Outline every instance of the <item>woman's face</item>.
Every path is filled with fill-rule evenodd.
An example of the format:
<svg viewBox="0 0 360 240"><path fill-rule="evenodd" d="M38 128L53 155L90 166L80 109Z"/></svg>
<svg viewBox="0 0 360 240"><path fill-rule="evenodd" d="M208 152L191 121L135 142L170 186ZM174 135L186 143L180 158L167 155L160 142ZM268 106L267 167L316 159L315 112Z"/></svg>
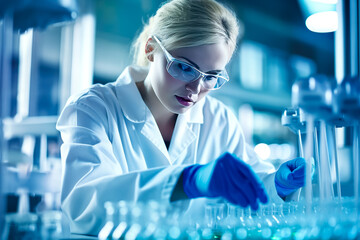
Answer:
<svg viewBox="0 0 360 240"><path fill-rule="evenodd" d="M167 61L159 46L158 51L154 52L153 61L150 65L149 73L147 77L155 94L155 96L164 108L171 113L180 114L185 112L209 93L208 92L210 91L201 86L201 78L189 83L173 78L166 70ZM218 43L216 44L212 44L193 47L181 48L169 52L173 57L188 63L204 73L213 73L220 70L224 70L230 58L230 54L228 46L224 43Z"/></svg>

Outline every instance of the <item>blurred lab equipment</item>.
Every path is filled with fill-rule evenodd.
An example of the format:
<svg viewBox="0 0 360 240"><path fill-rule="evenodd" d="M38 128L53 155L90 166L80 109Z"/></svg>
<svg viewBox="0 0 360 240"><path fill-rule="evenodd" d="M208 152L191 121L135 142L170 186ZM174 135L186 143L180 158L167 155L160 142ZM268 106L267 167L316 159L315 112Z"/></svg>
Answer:
<svg viewBox="0 0 360 240"><path fill-rule="evenodd" d="M0 0L0 16L12 15L13 25L13 30L20 30L21 33L31 28L44 29L50 25L54 24L58 24L62 22L71 21L75 19L77 15L77 1L59 0L42 0L34 1L16 0L12 1L8 0Z"/></svg>
<svg viewBox="0 0 360 240"><path fill-rule="evenodd" d="M141 238L146 239L154 238L156 232L163 239L270 239L359 239L360 235L359 206L359 128L359 103L360 99L359 84L359 54L358 37L359 30L358 13L350 9L349 1L338 1L339 29L336 33L337 62L336 67L336 80L328 76L316 75L295 81L293 85L292 100L293 106L285 111L282 118L282 124L287 127L297 135L299 140L299 156L305 158L306 164L306 185L303 192L305 196L298 201L261 205L257 211L222 202L205 205L205 215L191 221L184 215L179 215L175 230L169 223L168 217L170 217L177 207L160 203L166 210L161 214L155 209L155 215L159 217L151 234L144 237L136 231L128 234L131 225L138 226L137 230L145 227L148 208L143 204L138 204L143 222L132 221L132 217L127 210L127 217L126 226L119 221L117 203L108 203L107 209L112 206L110 222L107 226L121 226L121 234L116 235L129 239ZM353 190L353 196L342 196L342 190L340 171L342 164L353 159L354 172L352 180ZM337 156L339 146L337 130L345 128L347 133L344 137L352 149L353 155L346 158ZM102 232L109 233L100 236L104 239L111 239L111 234L116 229L104 228ZM312 165L315 165L315 174L312 180ZM132 206L137 203L122 203L121 205ZM348 18L357 19L349 24ZM351 15L342 14L350 10Z"/></svg>
<svg viewBox="0 0 360 240"><path fill-rule="evenodd" d="M224 202L205 205L205 215L191 221L184 216L179 217L174 229L170 223L170 217L177 207L168 205L162 215L156 207L154 215L158 216L154 229L147 237L141 236L141 231L132 231L128 229L143 229L146 225L148 216L147 209L143 203L138 205L141 222L138 215L134 216L134 222L130 211L123 211L124 206L133 206L138 203L122 203L121 212L126 213L127 217L121 216L121 219L128 219L125 223L116 219L120 218L116 203L108 203L106 207L109 224L105 224L101 235L101 239L111 239L116 228L121 230L117 231L115 239L122 238L132 239L136 238L145 239L160 237L164 239L216 239L220 238L231 239L359 239L360 235L359 216L359 145L358 140L359 98L360 94L359 90L359 28L358 5L354 8L353 3L358 1L338 1L339 29L336 33L336 80L328 76L316 75L295 81L292 94L293 106L285 111L283 115L283 125L289 127L299 138L299 156L305 158L306 164L306 185L304 191L305 198L300 198L299 202L288 202L265 205L261 205L257 211L247 208L243 208ZM344 196L341 181L340 171L343 163L352 159L354 167L353 190L353 196ZM346 156L350 159L338 156L339 143L337 130L345 128L349 135L345 134L348 144L353 148L353 156ZM315 174L312 180L312 165L315 165ZM167 204L156 203L163 206Z"/></svg>
<svg viewBox="0 0 360 240"><path fill-rule="evenodd" d="M181 206L167 203L152 202L153 207L148 207L147 203L121 202L107 202L104 207L107 214L107 221L98 235L99 239L236 239L359 239L360 235L359 206L358 194L356 190L358 186L358 168L354 173L355 196L346 197L341 196L340 177L339 171L340 161L337 157L335 128L348 127L354 130L359 118L359 103L360 95L358 78L347 79L338 85L331 85L331 78L323 76L315 76L297 81L293 84L293 107L286 110L282 117L282 123L299 136L299 155L305 157L306 175L305 198L295 201L262 205L256 210L235 205L221 201L205 204L204 209L205 216L198 216L190 220L188 215L182 211ZM313 163L317 172L317 181L313 182L312 175ZM143 235L141 229L145 229L150 221L152 230ZM353 141L354 153L359 148L358 141ZM314 194L312 185L318 185L318 193ZM304 149L302 139L302 135L306 135ZM333 181L337 189L337 199L335 195ZM155 216L156 221L149 220L149 216ZM331 165L335 167L336 179L332 170ZM304 158L297 158L303 160L299 164L304 164ZM136 209L135 213L130 209Z"/></svg>
<svg viewBox="0 0 360 240"><path fill-rule="evenodd" d="M337 196L336 202L341 205L343 201L342 195L340 169L341 163L352 158L353 162L353 196L351 199L354 209L356 222L359 218L359 151L358 135L359 104L360 97L359 86L360 82L359 73L359 47L358 42L359 22L354 20L359 13L350 9L354 2L344 1L339 1L338 6L339 21L341 24L339 29L336 33L336 80L322 75L315 75L309 78L297 80L293 85L292 90L292 102L294 108L290 114L286 111L283 116L283 125L287 126L294 132L302 133L298 129L304 126L306 135L304 153L307 165L306 166L305 205L307 215L311 215L314 211L312 208L314 196L313 182L311 178L311 161L315 159L318 189L318 202L321 215L325 213L327 204L335 201L335 193L333 183L335 183ZM346 129L349 135L345 136L352 146L353 155L348 157L349 159L339 159L338 154L338 148L336 130L339 128ZM354 222L354 228L358 226ZM301 138L298 144L301 145ZM300 115L298 119L296 115Z"/></svg>
<svg viewBox="0 0 360 240"><path fill-rule="evenodd" d="M6 184L3 185L3 193L7 196L14 196L19 198L17 204L9 202L8 206L17 205L15 212L9 210L5 216L5 227L3 232L2 239L32 239L36 238L43 239L59 239L66 230L62 226L62 218L60 209L61 173L61 167L60 162L56 159L51 159L47 157L47 146L46 142L48 136L58 136L54 124L54 117L36 117L36 118L24 119L21 123L17 123L7 118L3 120L4 128L4 134L5 140L26 135L36 136L40 134L40 151L39 162L34 164L31 158L24 153L8 149L3 156L3 179L6 179ZM34 210L31 210L31 199L38 199Z"/></svg>
<svg viewBox="0 0 360 240"><path fill-rule="evenodd" d="M55 127L57 115L70 95L77 91L90 85L92 80L92 47L94 36L94 18L92 12L92 1L64 0L0 0L0 67L1 97L0 130L0 231L1 239L58 239L69 234L65 220L60 210L61 169L60 159L51 153L51 139L58 139L59 135ZM60 102L53 105L59 109L47 112L35 106L38 102L45 101L36 96L39 92L36 88L41 84L40 77L40 68L54 60L50 57L60 55L58 62L59 73L59 90ZM58 28L61 38L61 54L53 54L48 51L42 51L41 45L46 32ZM76 76L77 70L88 69L84 75L78 78L78 85L71 84ZM13 85L17 86L17 97L15 107L13 105ZM85 51L77 46L82 45L90 48ZM84 39L88 40L84 45Z"/></svg>
<svg viewBox="0 0 360 240"><path fill-rule="evenodd" d="M287 108L284 112L281 118L282 125L288 127L293 133L297 134L298 140L298 154L300 157L304 157L304 152L302 138L302 134L305 133L305 123L300 121L300 115L302 115L300 109L296 108Z"/></svg>
<svg viewBox="0 0 360 240"><path fill-rule="evenodd" d="M336 31L338 28L338 18L336 10L336 5L337 1L329 0L320 1L306 0L299 0L299 4L306 18L305 23L306 27L311 31L320 33L324 33Z"/></svg>
<svg viewBox="0 0 360 240"><path fill-rule="evenodd" d="M111 239L341 239L357 239L360 237L353 198L343 198L341 203L337 201L328 201L320 203L320 199L315 198L311 205L311 215L306 214L307 208L305 202L292 202L274 203L260 206L258 210L253 210L249 207L245 208L225 202L210 203L203 206L205 215L192 219L183 212L180 205L154 201L144 202L106 202L104 207L107 214L106 221L97 238L102 240Z"/></svg>
<svg viewBox="0 0 360 240"><path fill-rule="evenodd" d="M359 13L355 11L359 6L353 6L355 1L338 1L339 29L336 33L336 82L324 76L315 76L295 82L293 96L293 107L286 110L283 116L283 125L289 127L299 138L299 156L306 159L307 168L305 194L305 201L264 205L256 211L226 203L209 204L205 206L205 215L193 220L183 215L177 206L154 202L141 203L127 202L107 202L104 207L107 214L106 223L98 235L98 239L212 239L220 237L224 239L330 239L355 239L359 238L359 133L360 106L359 67ZM16 118L11 116L9 108L11 83L11 64L14 45L31 46L20 56L19 85L29 87L28 80L33 77L31 49L35 41L37 29L45 29L50 26L78 18L72 27L66 26L62 29L62 62L60 67L61 77L61 98L58 108L61 109L67 98L78 90L91 84L92 52L94 20L89 15L78 13L78 1L62 0L0 0L0 55L1 59L0 70L1 77L0 162L7 161L6 169L0 163L0 204L4 204L4 194L11 193L19 196L16 213L7 214L5 228L3 224L6 209L4 205L0 207L2 239L17 237L25 239L57 239L65 231L56 196L59 192L59 167L55 161L52 166L47 158L47 137L56 135L54 125L56 120L54 116L38 117L31 116L28 107L19 106ZM354 175L353 179L354 197L342 197L340 173L342 159L338 158L335 128L348 128L352 145ZM40 154L38 162L20 151L14 152L4 148L5 142L14 137L20 137L26 135L40 137ZM31 211L29 204L29 193L41 195L43 199L35 212ZM312 161L315 161L315 184L311 177ZM80 48L85 38L89 39L87 47ZM80 83L76 86L66 79L75 79ZM29 97L20 101L24 103L29 102ZM335 182L337 191L335 195L333 184ZM17 35L19 41L12 41ZM331 172L334 167L336 176Z"/></svg>

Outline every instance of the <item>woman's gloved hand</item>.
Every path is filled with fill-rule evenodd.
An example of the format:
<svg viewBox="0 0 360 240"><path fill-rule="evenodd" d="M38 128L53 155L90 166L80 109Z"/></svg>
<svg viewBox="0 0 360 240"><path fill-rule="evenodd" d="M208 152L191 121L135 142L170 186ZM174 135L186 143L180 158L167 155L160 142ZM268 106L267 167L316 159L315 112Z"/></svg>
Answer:
<svg viewBox="0 0 360 240"><path fill-rule="evenodd" d="M257 210L259 205L258 200L265 204L268 200L267 194L261 181L248 164L241 160L236 156L229 153L225 153L216 160L205 165L192 165L184 169L183 174L183 188L185 193L189 198L206 197L222 197L232 203L245 207L250 205L252 209Z"/></svg>
<svg viewBox="0 0 360 240"><path fill-rule="evenodd" d="M304 158L297 158L283 163L277 171L275 175L275 184L277 192L280 197L285 197L290 194L294 192L299 188L303 187L305 183L305 169L306 163Z"/></svg>

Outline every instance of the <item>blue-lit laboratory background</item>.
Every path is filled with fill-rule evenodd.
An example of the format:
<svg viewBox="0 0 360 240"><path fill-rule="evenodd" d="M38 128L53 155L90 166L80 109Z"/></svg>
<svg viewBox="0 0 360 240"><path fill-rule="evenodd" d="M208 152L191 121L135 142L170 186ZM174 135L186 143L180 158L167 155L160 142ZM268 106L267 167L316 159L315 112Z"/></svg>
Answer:
<svg viewBox="0 0 360 240"><path fill-rule="evenodd" d="M245 31L243 38L228 67L231 81L220 91L213 94L231 107L239 116L250 143L255 145L259 143L273 144L294 143L295 137L285 128L281 126L280 118L284 108L291 106L291 86L296 79L310 76L315 73L334 75L334 33L315 33L308 30L305 25L305 18L298 1L257 1L243 0L241 1L224 1L234 9L243 23ZM115 81L118 76L127 65L132 63L130 49L131 43L142 28L142 23L155 13L162 1L118 1L108 0L106 1L94 1L87 6L94 14L94 18L89 21L93 29L83 28L85 45L73 45L73 53L92 58L85 61L80 59L80 68L74 73L82 78L92 72L91 83L104 83ZM33 50L38 55L32 58L32 64L36 66L36 72L31 74L32 80L29 90L29 116L58 115L62 105L60 87L65 66L61 66L61 61L66 57L64 51L67 36L66 27L62 26L51 26L41 31L34 31ZM12 69L13 67L10 116L15 116L19 110L18 95L18 60L14 54ZM74 79L72 84L82 84L81 79ZM81 19L85 22L90 19ZM15 43L15 48L20 46ZM88 80L85 85L90 85ZM19 41L15 35L15 40Z"/></svg>
<svg viewBox="0 0 360 240"><path fill-rule="evenodd" d="M240 120L247 140L264 160L270 161L277 167L281 162L298 155L297 136L281 124L281 115L286 107L291 107L291 86L298 78L305 78L317 73L334 77L334 33L314 33L305 26L306 13L303 1L271 1L251 0L231 1L222 1L230 6L241 20L244 28L244 34L232 59L227 68L231 81L220 90L211 94L231 107ZM20 33L13 34L13 48L10 101L6 115L12 118L30 116L57 116L61 110L69 96L96 83L104 84L115 80L127 65L132 64L131 51L131 44L141 30L144 22L155 13L163 1L157 0L109 0L105 1L79 1L79 18L73 22L51 25L43 29L30 30L21 35L31 35L32 41L20 40ZM59 158L60 139L54 134L48 137L48 156ZM9 149L21 149L23 138L15 137L7 142ZM32 152L35 163L39 161L40 151L40 138L38 138ZM26 50L26 44L33 46L30 52ZM19 58L23 58L23 66L19 66ZM25 67L26 63L31 64L31 71ZM21 76L20 71L25 71Z"/></svg>
<svg viewBox="0 0 360 240"><path fill-rule="evenodd" d="M157 0L78 0L78 12L70 17L74 20L62 22L33 29L26 28L26 20L12 23L14 28L19 28L11 34L11 40L7 39L6 18L0 20L0 43L3 56L11 46L11 52L2 60L1 84L8 89L2 92L2 98L7 100L1 107L3 122L3 145L1 150L4 163L16 167L23 161L32 161L35 169L44 170L44 158L55 169L61 171L60 154L61 139L55 128L56 121L68 98L72 95L97 83L104 84L115 81L124 68L132 63L131 44L142 29L143 24L154 14L163 1ZM307 79L315 74L326 76L330 79L335 79L337 62L335 58L336 50L334 32L321 33L310 31L305 24L309 11L308 0L289 1L285 0L221 0L236 12L244 28L244 34L232 59L227 67L230 80L222 89L211 93L231 108L239 119L247 141L264 161L270 162L276 167L287 160L300 156L298 135L282 124L281 118L285 109L292 106L292 85L300 79ZM337 129L337 139L342 196L354 196L353 164L351 154L352 136L348 129ZM6 211L16 213L19 197L9 187L8 191ZM31 199L32 203L30 207L35 207L40 200L35 194ZM335 162L330 162L330 171L335 177ZM0 0L0 8L7 6L6 1ZM3 85L5 75L12 79ZM335 180L333 176L332 182L336 196ZM10 74L4 74L6 67L11 70Z"/></svg>
<svg viewBox="0 0 360 240"><path fill-rule="evenodd" d="M244 35L231 61L227 67L231 81L222 90L211 93L225 103L238 115L248 142L254 146L261 157L268 161L272 161L275 165L298 154L296 136L280 123L281 115L285 108L291 106L291 86L296 79L310 77L313 73L334 76L334 33L315 33L306 28L304 8L299 1L261 1L244 0L240 1L223 1L234 10L243 23ZM32 31L32 57L26 61L31 61L32 69L28 77L31 81L24 83L26 87L19 87L19 81L26 81L26 77L19 77L19 70L25 68L19 65L20 35L14 34L12 66L11 97L9 116L58 116L68 96L95 83L106 83L114 81L128 64L132 64L131 51L131 43L142 28L142 24L155 13L162 1L134 0L109 0L105 1L80 1L80 16L77 21L48 27L44 29ZM59 145L52 136L48 144L53 144L47 153L59 158ZM12 140L10 148L17 146L20 140ZM35 152L41 151L37 146ZM26 96L22 99L18 94Z"/></svg>

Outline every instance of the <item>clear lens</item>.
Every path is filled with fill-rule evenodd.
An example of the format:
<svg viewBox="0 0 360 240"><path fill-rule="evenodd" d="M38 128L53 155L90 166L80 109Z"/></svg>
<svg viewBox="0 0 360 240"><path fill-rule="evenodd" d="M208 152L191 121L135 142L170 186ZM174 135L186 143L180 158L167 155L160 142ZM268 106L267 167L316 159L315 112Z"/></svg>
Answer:
<svg viewBox="0 0 360 240"><path fill-rule="evenodd" d="M178 79L186 82L190 82L197 79L199 77L200 73L197 71L191 66L185 63L184 63L174 60L170 65L168 68L168 71L171 76Z"/></svg>
<svg viewBox="0 0 360 240"><path fill-rule="evenodd" d="M216 84L217 86L218 77L215 75L206 75L204 79L203 80L203 86L207 89L211 89L215 88Z"/></svg>
<svg viewBox="0 0 360 240"><path fill-rule="evenodd" d="M222 71L217 75L207 75L203 81L203 86L207 89L217 89L219 88L228 81L228 76L226 71Z"/></svg>
<svg viewBox="0 0 360 240"><path fill-rule="evenodd" d="M201 74L200 72L190 65L180 61L175 60L170 61L168 66L167 69L169 74L173 77L180 80L188 83L193 81L199 78ZM207 89L212 90L210 89L215 89L220 88L223 84L227 82L228 76L225 70L216 75L210 74L207 75L202 79L203 81L202 85Z"/></svg>
<svg viewBox="0 0 360 240"><path fill-rule="evenodd" d="M217 82L216 86L214 87L215 89L219 88L227 82L227 79L224 78L219 76Z"/></svg>

